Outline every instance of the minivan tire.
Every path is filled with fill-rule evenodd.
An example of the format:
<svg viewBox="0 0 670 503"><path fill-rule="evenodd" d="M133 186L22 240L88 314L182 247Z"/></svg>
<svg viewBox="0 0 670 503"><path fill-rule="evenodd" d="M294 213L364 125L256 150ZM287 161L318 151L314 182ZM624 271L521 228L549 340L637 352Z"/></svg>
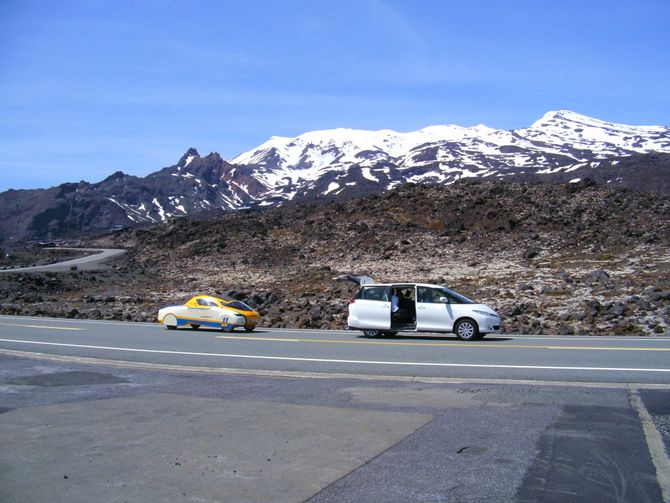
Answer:
<svg viewBox="0 0 670 503"><path fill-rule="evenodd" d="M363 330L363 335L366 337L378 337L383 333L379 330L375 329L367 329Z"/></svg>
<svg viewBox="0 0 670 503"><path fill-rule="evenodd" d="M459 320L455 326L454 331L458 339L468 341L475 340L480 337L479 330L477 323L471 319L467 318L465 319Z"/></svg>

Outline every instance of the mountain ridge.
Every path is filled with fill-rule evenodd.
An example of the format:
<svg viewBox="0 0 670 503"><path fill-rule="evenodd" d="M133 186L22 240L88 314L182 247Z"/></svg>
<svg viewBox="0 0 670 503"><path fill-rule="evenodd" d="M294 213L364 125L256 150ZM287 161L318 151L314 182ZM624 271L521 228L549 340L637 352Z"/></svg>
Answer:
<svg viewBox="0 0 670 503"><path fill-rule="evenodd" d="M437 125L406 133L388 130L370 131L341 128L307 132L293 138L274 136L262 144L227 161L215 152L202 157L195 148L189 148L176 164L142 177L117 172L97 183L80 182L62 184L56 188L0 192L0 243L37 239L48 239L166 221L175 217L248 208L261 208L282 205L289 201L347 198L391 189L405 183L447 185L466 178L486 178L521 181L572 181L586 177L593 178L600 183L670 194L666 180L670 161L670 128L663 126L634 126L611 123L566 110L546 112L529 127L513 130L497 130L480 124L467 128L455 125ZM644 165L644 180L635 170Z"/></svg>

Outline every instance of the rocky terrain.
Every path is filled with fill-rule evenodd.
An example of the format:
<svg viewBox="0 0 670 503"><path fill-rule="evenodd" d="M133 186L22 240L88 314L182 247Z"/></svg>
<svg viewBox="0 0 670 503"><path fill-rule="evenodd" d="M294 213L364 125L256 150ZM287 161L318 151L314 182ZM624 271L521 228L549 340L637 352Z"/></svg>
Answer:
<svg viewBox="0 0 670 503"><path fill-rule="evenodd" d="M619 335L670 335L670 198L618 188L604 188L589 180L566 184L504 183L472 179L447 186L406 185L382 194L326 204L295 203L264 210L244 210L207 220L175 219L159 225L117 232L84 245L128 248L129 252L104 271L30 274L4 273L0 276L0 313L152 321L159 307L184 301L197 292L239 298L260 309L265 326L339 328L346 326L346 304L355 291L353 284L334 282L331 278L344 273L367 274L380 281L421 281L443 284L495 308L504 318L505 330L509 333ZM21 256L18 248L9 255Z"/></svg>

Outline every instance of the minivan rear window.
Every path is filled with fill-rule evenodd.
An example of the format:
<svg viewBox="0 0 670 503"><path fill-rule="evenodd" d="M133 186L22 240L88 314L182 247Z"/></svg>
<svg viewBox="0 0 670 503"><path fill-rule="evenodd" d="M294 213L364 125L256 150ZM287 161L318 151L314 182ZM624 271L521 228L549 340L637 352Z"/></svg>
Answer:
<svg viewBox="0 0 670 503"><path fill-rule="evenodd" d="M371 287L363 288L360 293L360 299L366 300L381 301L389 301L388 291L389 293L389 287L375 286L377 287Z"/></svg>

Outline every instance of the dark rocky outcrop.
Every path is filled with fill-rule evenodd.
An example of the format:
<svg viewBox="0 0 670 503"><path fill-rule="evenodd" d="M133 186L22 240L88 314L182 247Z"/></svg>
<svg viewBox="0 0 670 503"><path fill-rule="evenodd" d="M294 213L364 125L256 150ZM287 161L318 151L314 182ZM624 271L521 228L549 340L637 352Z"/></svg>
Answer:
<svg viewBox="0 0 670 503"><path fill-rule="evenodd" d="M619 188L604 188L588 181L562 185L505 183L471 180L444 187L406 185L383 194L325 204L295 203L267 210L245 210L206 220L179 219L144 229L128 229L87 244L129 248L129 253L118 260L110 270L97 272L74 271L63 274L12 274L0 276L0 312L111 319L152 320L160 306L184 301L195 293L210 293L240 299L260 309L265 325L289 327L344 328L347 302L356 288L331 279L343 273L367 274L382 281L406 280L445 284L495 308L503 315L506 329L510 332L580 334L668 334L670 323L670 199ZM18 265L22 255L14 249L12 265Z"/></svg>

